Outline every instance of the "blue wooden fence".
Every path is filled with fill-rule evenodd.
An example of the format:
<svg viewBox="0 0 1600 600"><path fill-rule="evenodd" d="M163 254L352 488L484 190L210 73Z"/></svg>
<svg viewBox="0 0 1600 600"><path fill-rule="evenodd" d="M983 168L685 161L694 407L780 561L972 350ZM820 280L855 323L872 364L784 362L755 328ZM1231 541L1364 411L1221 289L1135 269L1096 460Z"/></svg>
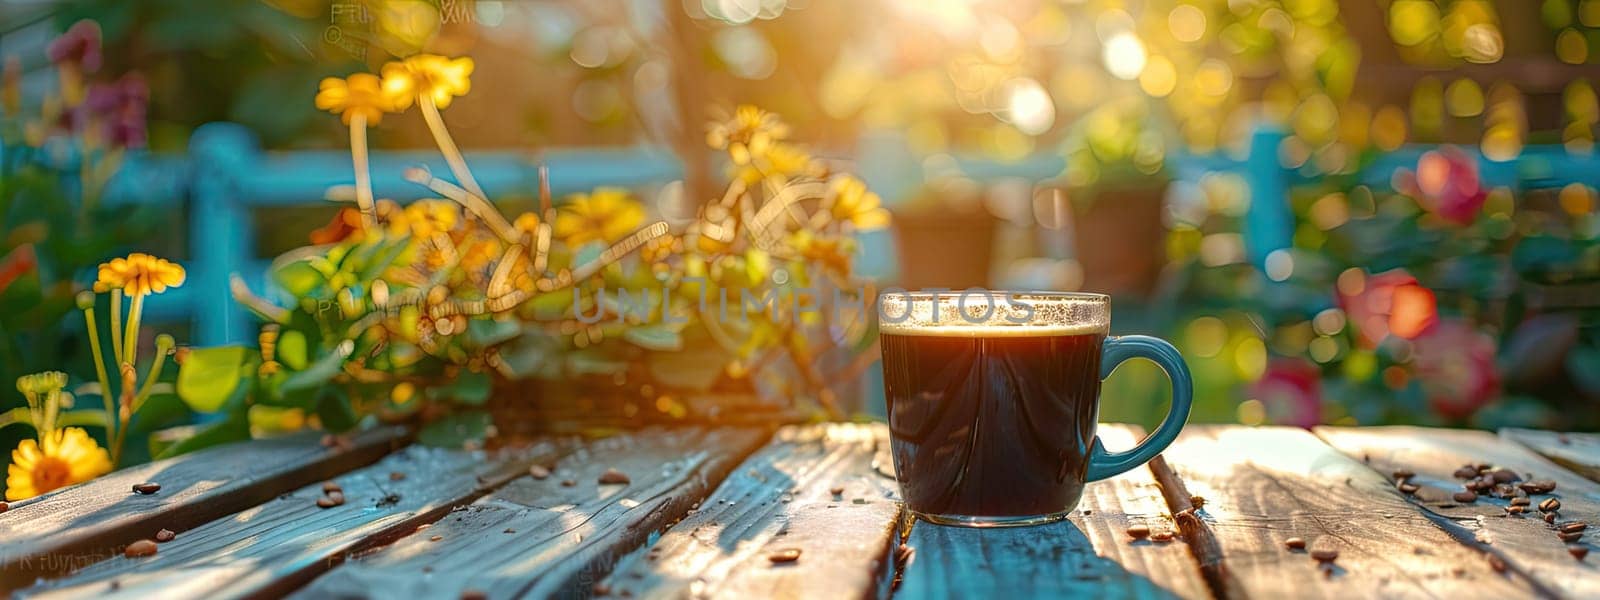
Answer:
<svg viewBox="0 0 1600 600"><path fill-rule="evenodd" d="M253 338L253 318L233 301L229 290L229 274L238 273L257 291L265 288L264 276L269 257L255 256L253 211L260 208L316 205L330 187L353 183L351 158L345 151L263 152L252 133L237 124L215 123L200 127L192 138L187 157L133 156L108 187L108 202L172 204L187 199L189 208L190 282L151 306L151 318L170 320L190 318L194 326L192 343L207 345L244 342ZM670 152L653 146L616 149L577 149L542 152L495 152L466 154L480 183L491 196L513 194L528 195L537 190L538 165L549 165L552 192L558 196L603 185L631 187L678 179L682 166ZM1209 172L1232 172L1243 176L1251 198L1244 231L1248 259L1259 267L1273 250L1290 247L1294 221L1287 202L1290 187L1306 179L1298 171L1283 167L1278 155L1284 133L1269 127L1253 133L1246 156L1238 159L1217 155L1169 155L1168 164L1174 178L1192 181ZM1493 162L1478 156L1484 184L1522 190L1580 182L1600 188L1600 158L1570 153L1560 145L1530 146L1513 162ZM924 178L921 164L896 133L882 132L864 135L857 150L857 171L887 199L897 199L914 190ZM432 196L426 189L402 179L405 168L424 165L440 178L448 178L448 169L436 152L374 152L371 163L375 196L403 201ZM1065 163L1057 156L1039 156L1014 163L957 157L956 164L965 175L979 181L1013 177L1037 182L1056 178ZM1385 188L1396 168L1412 168L1428 146L1409 146L1383 156L1359 174L1363 182ZM885 234L863 240L881 264L867 272L892 273L892 245Z"/></svg>

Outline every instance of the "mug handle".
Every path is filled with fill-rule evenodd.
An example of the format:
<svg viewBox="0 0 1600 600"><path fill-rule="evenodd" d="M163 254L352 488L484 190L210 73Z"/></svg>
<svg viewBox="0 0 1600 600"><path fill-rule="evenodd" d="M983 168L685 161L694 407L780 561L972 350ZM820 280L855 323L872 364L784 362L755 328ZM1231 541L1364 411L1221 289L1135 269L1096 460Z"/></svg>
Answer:
<svg viewBox="0 0 1600 600"><path fill-rule="evenodd" d="M1161 425L1143 441L1131 450L1113 453L1105 450L1097 434L1090 448L1087 481L1095 481L1111 477L1148 462L1168 447L1178 435L1190 415L1193 391L1192 377L1180 353L1169 343L1159 338L1137 335L1105 338L1103 347L1101 379L1105 379L1122 363L1133 358L1146 358L1157 364L1168 376L1173 390L1171 408Z"/></svg>

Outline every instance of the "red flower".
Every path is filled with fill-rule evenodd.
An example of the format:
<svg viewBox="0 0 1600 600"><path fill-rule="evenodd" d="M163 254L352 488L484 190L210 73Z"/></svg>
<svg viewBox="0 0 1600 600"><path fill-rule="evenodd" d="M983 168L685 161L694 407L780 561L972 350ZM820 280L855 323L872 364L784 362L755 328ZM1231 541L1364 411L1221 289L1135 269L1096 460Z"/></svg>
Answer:
<svg viewBox="0 0 1600 600"><path fill-rule="evenodd" d="M338 243L343 241L361 230L361 214L356 208L342 207L325 227L314 230L310 233L310 240L312 244L318 245Z"/></svg>
<svg viewBox="0 0 1600 600"><path fill-rule="evenodd" d="M1431 406L1441 415L1451 419L1464 419L1491 402L1499 395L1500 377L1495 364L1495 343L1491 337L1477 330L1469 323L1459 320L1444 320L1414 340L1413 363L1414 369Z"/></svg>
<svg viewBox="0 0 1600 600"><path fill-rule="evenodd" d="M1249 396L1263 403L1269 422L1302 427L1311 427L1321 423L1320 371L1316 366L1302 359L1279 358L1272 361L1260 379L1250 385Z"/></svg>
<svg viewBox="0 0 1600 600"><path fill-rule="evenodd" d="M1427 152L1420 157L1415 174L1403 171L1397 174L1396 188L1416 197L1424 208L1445 221L1463 226L1471 224L1476 218L1487 198L1487 193L1482 185L1475 159L1460 150L1449 147Z"/></svg>
<svg viewBox="0 0 1600 600"><path fill-rule="evenodd" d="M70 63L80 66L83 71L90 72L98 70L102 61L102 40L101 29L97 22L88 19L78 21L60 36L51 42L47 48L47 55L52 62L57 64Z"/></svg>
<svg viewBox="0 0 1600 600"><path fill-rule="evenodd" d="M31 244L25 244L14 249L0 259L0 293L2 293L19 277L36 269L38 264L36 255Z"/></svg>
<svg viewBox="0 0 1600 600"><path fill-rule="evenodd" d="M1365 347L1374 347L1390 334L1411 340L1427 331L1437 320L1437 305L1433 292L1419 284L1416 278L1402 270L1397 269L1374 275L1366 276L1360 288L1353 293L1342 289L1339 300L1341 307L1346 313L1349 321L1359 333Z"/></svg>

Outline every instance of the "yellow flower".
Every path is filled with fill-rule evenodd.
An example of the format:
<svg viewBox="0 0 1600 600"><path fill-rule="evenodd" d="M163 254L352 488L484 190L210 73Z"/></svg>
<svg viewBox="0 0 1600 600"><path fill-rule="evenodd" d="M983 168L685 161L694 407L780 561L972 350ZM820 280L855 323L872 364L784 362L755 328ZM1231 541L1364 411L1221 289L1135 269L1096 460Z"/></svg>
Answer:
<svg viewBox="0 0 1600 600"><path fill-rule="evenodd" d="M8 468L6 499L12 501L30 498L69 485L80 483L111 471L112 467L109 456L83 429L73 427L43 435L41 443L31 439L23 440L12 453L12 463Z"/></svg>
<svg viewBox="0 0 1600 600"><path fill-rule="evenodd" d="M447 233L454 229L459 221L460 213L457 206L454 202L442 200L419 200L407 206L389 221L392 232L398 234L410 233L415 236L425 238L437 233Z"/></svg>
<svg viewBox="0 0 1600 600"><path fill-rule="evenodd" d="M776 114L765 111L752 105L742 105L737 107L734 116L726 121L713 123L708 127L707 142L713 149L730 150L737 146L764 145L783 140L789 135L789 129Z"/></svg>
<svg viewBox="0 0 1600 600"><path fill-rule="evenodd" d="M646 216L643 207L631 197L627 191L619 188L601 187L588 194L575 194L568 197L567 205L562 207L553 225L555 235L571 248L596 240L613 243L633 233L643 222Z"/></svg>
<svg viewBox="0 0 1600 600"><path fill-rule="evenodd" d="M368 125L377 125L385 112L393 112L395 105L384 93L379 78L375 75L368 73L356 73L345 79L330 77L322 80L314 102L318 109L341 115L344 124L349 125L355 115L364 115Z"/></svg>
<svg viewBox="0 0 1600 600"><path fill-rule="evenodd" d="M504 249L499 240L492 236L475 236L461 243L461 256L459 264L462 269L469 271L477 271L487 268L502 256Z"/></svg>
<svg viewBox="0 0 1600 600"><path fill-rule="evenodd" d="M163 293L167 288L180 286L185 281L186 275L185 270L178 264L143 253L133 253L125 258L117 258L98 267L98 277L93 286L95 292L102 293L119 288L132 297Z"/></svg>
<svg viewBox="0 0 1600 600"><path fill-rule="evenodd" d="M829 236L818 236L806 229L800 229L789 235L789 243L805 258L821 265L824 269L841 277L848 277L851 267L851 263L854 247L848 240Z"/></svg>
<svg viewBox="0 0 1600 600"><path fill-rule="evenodd" d="M539 216L533 212L526 212L516 217L513 223L513 228L520 233L531 236L536 235L538 226L540 222Z"/></svg>
<svg viewBox="0 0 1600 600"><path fill-rule="evenodd" d="M838 220L851 222L857 230L864 231L882 228L888 225L890 218L888 211L881 207L881 200L878 195L868 190L864 182L852 176L844 175L836 178L831 182L826 202L833 217Z"/></svg>
<svg viewBox="0 0 1600 600"><path fill-rule="evenodd" d="M452 59L434 54L419 54L401 60L387 63L382 67L382 91L398 110L405 110L417 97L428 97L440 109L447 108L453 97L465 95L470 89L470 76L474 68L473 59L466 57Z"/></svg>

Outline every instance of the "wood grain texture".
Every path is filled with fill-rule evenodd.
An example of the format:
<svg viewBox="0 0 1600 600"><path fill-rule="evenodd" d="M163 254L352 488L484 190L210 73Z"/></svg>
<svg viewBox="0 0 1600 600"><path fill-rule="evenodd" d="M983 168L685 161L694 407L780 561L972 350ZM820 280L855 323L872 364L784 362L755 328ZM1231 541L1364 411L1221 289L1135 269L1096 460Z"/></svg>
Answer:
<svg viewBox="0 0 1600 600"><path fill-rule="evenodd" d="M1211 530L1223 561L1219 580L1221 596L1269 598L1434 597L1524 597L1532 591L1524 581L1495 574L1483 554L1460 543L1401 495L1387 476L1335 450L1304 429L1190 426L1165 453L1165 461L1190 492L1206 500L1194 514ZM1339 553L1331 569L1323 567L1305 550L1289 550L1284 542L1293 537L1303 538L1313 548L1330 547Z"/></svg>
<svg viewBox="0 0 1600 600"><path fill-rule="evenodd" d="M440 517L524 472L535 461L550 461L557 450L550 443L512 451L491 453L411 446L367 467L332 479L341 486L347 503L330 508L318 507L317 500L324 496L323 483L315 483L234 515L189 529L156 522L139 537L151 538L160 527L177 531L177 539L160 545L156 556L137 558L116 557L87 567L69 576L23 591L19 596L47 598L237 598L282 595L342 561L346 555L392 540ZM402 478L391 478L392 472L406 475Z"/></svg>
<svg viewBox="0 0 1600 600"><path fill-rule="evenodd" d="M545 480L524 477L437 522L430 528L346 564L313 582L297 595L304 598L459 598L468 590L484 591L491 599L589 596L594 584L613 567L617 558L645 543L647 539L684 515L769 436L764 430L718 428L653 430L594 441L562 458ZM613 467L632 479L627 485L599 485L600 474Z"/></svg>
<svg viewBox="0 0 1600 600"><path fill-rule="evenodd" d="M1406 427L1318 428L1315 433L1345 454L1367 462L1382 473L1401 467L1416 472L1413 482L1422 487L1411 500L1464 541L1495 556L1545 594L1573 598L1600 598L1600 567L1593 556L1583 563L1574 559L1552 529L1537 514L1508 516L1504 509L1510 502L1485 496L1470 504L1457 503L1450 496L1463 488L1452 472L1467 463L1485 463L1514 471L1526 479L1550 479L1558 484L1553 494L1534 494L1531 501L1534 505L1551 496L1560 500L1562 521L1574 519L1595 522L1600 515L1600 485L1564 469L1516 443L1482 431ZM1585 535L1591 548L1595 550L1593 527Z"/></svg>
<svg viewBox="0 0 1600 600"><path fill-rule="evenodd" d="M1499 431L1501 437L1515 441L1554 462L1593 481L1600 482L1600 434L1590 433L1561 433L1537 430L1507 428Z"/></svg>
<svg viewBox="0 0 1600 600"><path fill-rule="evenodd" d="M779 431L771 442L744 462L700 506L649 546L626 556L601 586L612 594L643 598L857 598L874 596L886 578L896 522L901 513L895 479L874 469L874 460L888 460L888 431L884 425L831 424L787 427ZM801 550L799 560L775 565L768 555L787 549Z"/></svg>
<svg viewBox="0 0 1600 600"><path fill-rule="evenodd" d="M161 528L184 530L268 501L284 492L374 462L407 440L404 428L386 427L356 435L348 449L330 449L319 444L320 433L310 433L226 445L122 470L89 482L16 503L0 519L0 591L29 585L37 578L65 573L119 555L126 544L149 536ZM161 491L152 495L134 494L131 486L144 482L160 483Z"/></svg>
<svg viewBox="0 0 1600 600"><path fill-rule="evenodd" d="M1158 532L1178 530L1157 483L1148 467L1139 467L1115 478L1090 484L1070 520L1035 527L986 529L939 526L923 522L913 524L906 544L914 550L901 572L897 598L1020 597L1210 598L1211 594L1183 540L1162 543L1134 540L1125 533L1130 525L1143 524ZM1098 431L1108 449L1130 448L1142 435L1136 428L1102 424Z"/></svg>

